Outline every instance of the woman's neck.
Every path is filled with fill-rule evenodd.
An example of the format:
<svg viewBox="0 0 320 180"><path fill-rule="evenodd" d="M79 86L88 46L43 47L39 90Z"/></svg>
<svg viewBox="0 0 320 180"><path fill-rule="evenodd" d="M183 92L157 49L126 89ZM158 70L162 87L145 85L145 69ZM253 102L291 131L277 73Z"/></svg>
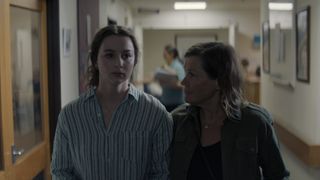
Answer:
<svg viewBox="0 0 320 180"><path fill-rule="evenodd" d="M210 97L204 101L203 101L198 105L201 109L203 111L208 113L211 112L215 112L221 109L220 99L220 95L219 90L216 90L216 91L212 93L211 97Z"/></svg>
<svg viewBox="0 0 320 180"><path fill-rule="evenodd" d="M220 102L219 100L215 99L214 101L214 99L203 105L201 106L200 113L200 118L202 123L209 124L215 124L219 126L223 124L224 119L227 117L225 112L223 108L219 102Z"/></svg>
<svg viewBox="0 0 320 180"><path fill-rule="evenodd" d="M128 92L129 88L129 82L125 82L127 83L123 83L116 86L108 85L104 85L102 84L98 86L96 92L98 97L101 101L102 102L115 103L117 103L123 100L126 96Z"/></svg>

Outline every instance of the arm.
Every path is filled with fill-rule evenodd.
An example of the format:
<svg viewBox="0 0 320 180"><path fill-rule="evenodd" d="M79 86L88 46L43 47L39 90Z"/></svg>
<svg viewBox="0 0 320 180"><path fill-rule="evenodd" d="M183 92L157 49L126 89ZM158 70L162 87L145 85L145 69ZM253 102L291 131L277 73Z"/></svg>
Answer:
<svg viewBox="0 0 320 180"><path fill-rule="evenodd" d="M286 168L283 161L280 151L278 141L275 132L273 128L272 123L267 123L272 121L270 116L266 117L269 118L265 124L264 126L263 135L259 135L262 140L260 146L259 159L263 174L265 180L285 180L289 177L289 173Z"/></svg>
<svg viewBox="0 0 320 180"><path fill-rule="evenodd" d="M181 81L183 80L185 76L185 72L182 65L178 64L180 65L177 65L173 67L174 73L176 77L175 79L169 79L171 80L166 79L164 80L160 79L159 82L161 86L168 87L173 88L171 89L182 90L183 88L182 84L181 86Z"/></svg>
<svg viewBox="0 0 320 180"><path fill-rule="evenodd" d="M183 90L183 84L182 86L181 82L184 78L185 76L185 72L183 67L182 65L180 66L176 66L175 69L178 79L178 81L175 81L177 82L171 84L171 88L179 90Z"/></svg>
<svg viewBox="0 0 320 180"><path fill-rule="evenodd" d="M183 86L182 86L180 81L169 81L159 80L159 84L163 87L169 87L173 89L180 90L184 89L183 88Z"/></svg>
<svg viewBox="0 0 320 180"><path fill-rule="evenodd" d="M62 111L59 116L55 135L53 149L51 167L52 180L69 180L76 179L76 178L73 172L73 165L71 159L71 155L68 142L68 138L64 129L62 129L67 127L65 123L66 119L65 115L64 115L63 111Z"/></svg>
<svg viewBox="0 0 320 180"><path fill-rule="evenodd" d="M169 156L170 156L169 152L169 148L171 143L172 137L172 129L173 124L171 116L169 113L165 112L160 120L160 124L153 137L152 142L152 150L151 154L150 165L146 180L147 179L150 180L165 180L169 179L169 171L168 167L169 163Z"/></svg>

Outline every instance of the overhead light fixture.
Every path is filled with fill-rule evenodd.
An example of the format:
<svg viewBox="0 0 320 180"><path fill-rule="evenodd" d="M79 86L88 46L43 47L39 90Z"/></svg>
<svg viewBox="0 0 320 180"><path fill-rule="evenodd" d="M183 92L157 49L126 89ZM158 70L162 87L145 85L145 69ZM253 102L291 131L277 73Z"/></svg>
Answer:
<svg viewBox="0 0 320 180"><path fill-rule="evenodd" d="M270 10L286 10L288 11L293 9L293 4L291 3L284 3L270 2L268 5Z"/></svg>
<svg viewBox="0 0 320 180"><path fill-rule="evenodd" d="M205 3L207 2L202 2L196 1L198 2L175 2L174 5L174 9L177 10L202 10L206 9L207 4Z"/></svg>

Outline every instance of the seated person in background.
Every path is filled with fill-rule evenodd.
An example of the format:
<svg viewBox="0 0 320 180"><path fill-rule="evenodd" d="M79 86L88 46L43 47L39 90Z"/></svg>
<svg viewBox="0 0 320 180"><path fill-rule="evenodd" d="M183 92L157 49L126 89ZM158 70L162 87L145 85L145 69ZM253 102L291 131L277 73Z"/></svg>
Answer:
<svg viewBox="0 0 320 180"><path fill-rule="evenodd" d="M166 66L162 67L163 68L158 69L155 75L155 79L158 80L162 88L162 94L160 98L161 101L165 106L168 112L172 110L178 106L184 103L183 92L183 88L180 83L183 78L184 78L185 74L183 66L179 58L179 54L177 49L170 45L168 45L164 47L163 55L166 62Z"/></svg>
<svg viewBox="0 0 320 180"><path fill-rule="evenodd" d="M185 55L185 66L186 76L181 83L184 85L185 99L189 104L183 105L179 107L172 112L174 123L174 139L172 143L171 152L170 174L172 180L234 180L238 179L243 180L256 180L260 179L277 180L283 180L288 178L289 174L282 159L274 130L272 124L272 119L269 113L263 108L257 105L249 103L243 100L241 89L242 81L237 59L234 50L231 46L216 42L195 45L188 49Z"/></svg>

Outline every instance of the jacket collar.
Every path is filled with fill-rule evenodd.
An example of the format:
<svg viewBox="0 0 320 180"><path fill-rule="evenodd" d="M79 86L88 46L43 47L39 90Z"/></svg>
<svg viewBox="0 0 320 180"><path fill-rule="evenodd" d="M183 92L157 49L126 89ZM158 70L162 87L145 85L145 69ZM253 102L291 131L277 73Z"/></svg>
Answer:
<svg viewBox="0 0 320 180"><path fill-rule="evenodd" d="M231 116L226 119L228 120L232 121L230 122L238 123L240 122L242 113L241 112L241 106L244 106L242 105L239 106L233 110L231 114L232 114ZM188 114L189 114L196 119L200 118L199 117L200 107L192 105L188 105L187 107L186 105L186 110Z"/></svg>

